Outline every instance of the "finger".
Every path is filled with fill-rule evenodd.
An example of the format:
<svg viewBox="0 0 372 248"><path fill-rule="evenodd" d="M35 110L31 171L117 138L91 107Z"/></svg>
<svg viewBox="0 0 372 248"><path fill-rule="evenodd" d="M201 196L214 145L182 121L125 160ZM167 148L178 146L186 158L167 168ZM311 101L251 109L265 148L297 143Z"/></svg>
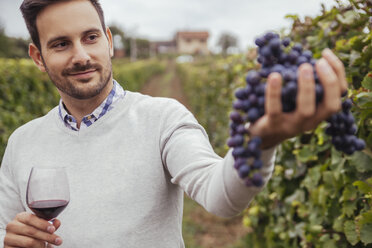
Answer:
<svg viewBox="0 0 372 248"><path fill-rule="evenodd" d="M346 91L348 87L348 83L347 83L345 74L345 70L344 66L342 62L331 50L327 48L328 49L323 50L322 54L323 56L327 61L335 72L339 80L339 82L341 86L341 93L345 92Z"/></svg>
<svg viewBox="0 0 372 248"><path fill-rule="evenodd" d="M271 73L269 77L267 83L267 87L265 95L265 113L271 118L275 118L282 113L281 91L282 79L280 74L278 73Z"/></svg>
<svg viewBox="0 0 372 248"><path fill-rule="evenodd" d="M32 226L40 230L45 231L50 233L54 233L56 229L54 225L50 224L49 222L38 217L30 213L24 212L19 214L18 214L15 219L20 222L30 226Z"/></svg>
<svg viewBox="0 0 372 248"><path fill-rule="evenodd" d="M58 236L54 234L50 234L42 231L32 226L26 225L20 222L13 221L7 225L7 233L11 234L15 234L20 236L22 237L26 237L39 240L48 242L53 244L58 245L62 244L62 239Z"/></svg>
<svg viewBox="0 0 372 248"><path fill-rule="evenodd" d="M54 219L53 222L53 224L55 228L55 230L58 230L59 226L60 228L61 223L58 219Z"/></svg>
<svg viewBox="0 0 372 248"><path fill-rule="evenodd" d="M297 101L296 115L298 115L300 119L308 118L314 115L316 110L315 82L313 74L314 74L311 64L304 64L299 67L298 86L298 91L297 98L296 103Z"/></svg>
<svg viewBox="0 0 372 248"><path fill-rule="evenodd" d="M323 58L316 62L316 70L324 89L324 94L323 101L321 105L320 112L324 113L323 118L340 110L341 106L340 87L337 76L331 67L326 60Z"/></svg>
<svg viewBox="0 0 372 248"><path fill-rule="evenodd" d="M40 240L34 239L30 237L25 236L21 236L13 233L7 233L7 234L4 239L4 248L11 247L33 248L45 248L45 242Z"/></svg>
<svg viewBox="0 0 372 248"><path fill-rule="evenodd" d="M7 226L7 232L12 233L19 234L17 235L25 236L36 239L48 242L53 244L58 245L62 244L62 239L58 236L37 228L33 225L32 221L36 219L32 219L31 221L25 221L29 223L28 224L24 224L24 222L20 221L15 221L17 220L10 222ZM54 225L52 229L55 229ZM37 220L38 218L37 217L35 216ZM21 218L22 220L22 217L18 217Z"/></svg>

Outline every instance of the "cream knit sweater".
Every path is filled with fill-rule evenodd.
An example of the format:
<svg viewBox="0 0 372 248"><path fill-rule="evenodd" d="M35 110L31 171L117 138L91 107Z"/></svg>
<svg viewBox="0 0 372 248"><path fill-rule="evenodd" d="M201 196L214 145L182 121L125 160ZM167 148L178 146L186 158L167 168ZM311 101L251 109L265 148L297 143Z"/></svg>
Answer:
<svg viewBox="0 0 372 248"><path fill-rule="evenodd" d="M0 246L2 248L6 225L21 211L30 211L25 202L27 179L32 166L67 166L71 196L70 204L58 218L63 223L57 233L64 241L61 247L74 248L114 247L121 248L150 247L169 248L184 247L182 236L182 217L184 192L200 204L208 211L219 216L230 217L240 213L260 190L245 187L233 167L233 159L230 151L223 159L215 154L204 130L189 111L175 100L145 96L138 93L128 92L126 96L118 102L117 106L88 128L77 132L66 128L58 115L58 108L54 108L45 116L32 121L17 129L9 140L0 171ZM275 148L263 152L264 165L262 171L266 183L272 174Z"/></svg>

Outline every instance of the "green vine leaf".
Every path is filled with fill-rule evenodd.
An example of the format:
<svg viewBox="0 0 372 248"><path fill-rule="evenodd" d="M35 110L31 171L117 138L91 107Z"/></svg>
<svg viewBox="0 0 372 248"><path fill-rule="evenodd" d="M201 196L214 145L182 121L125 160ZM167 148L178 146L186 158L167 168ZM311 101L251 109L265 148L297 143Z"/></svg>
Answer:
<svg viewBox="0 0 372 248"><path fill-rule="evenodd" d="M372 74L371 72L367 74L364 78L362 82L362 86L367 89L372 90Z"/></svg>
<svg viewBox="0 0 372 248"><path fill-rule="evenodd" d="M362 173L372 171L372 158L369 157L369 156L362 152L356 152L351 156L350 157L350 164L355 166L357 170L358 171Z"/></svg>
<svg viewBox="0 0 372 248"><path fill-rule="evenodd" d="M346 221L344 225L344 232L346 236L346 237L350 244L355 245L360 241L360 239L356 231L356 226L354 222L352 221Z"/></svg>
<svg viewBox="0 0 372 248"><path fill-rule="evenodd" d="M366 245L372 243L372 210L368 211L370 212L366 212L362 214L358 220L357 227L359 228L360 232L360 240Z"/></svg>
<svg viewBox="0 0 372 248"><path fill-rule="evenodd" d="M363 181L357 181L352 184L357 187L360 192L364 194L372 193L372 186L367 183Z"/></svg>

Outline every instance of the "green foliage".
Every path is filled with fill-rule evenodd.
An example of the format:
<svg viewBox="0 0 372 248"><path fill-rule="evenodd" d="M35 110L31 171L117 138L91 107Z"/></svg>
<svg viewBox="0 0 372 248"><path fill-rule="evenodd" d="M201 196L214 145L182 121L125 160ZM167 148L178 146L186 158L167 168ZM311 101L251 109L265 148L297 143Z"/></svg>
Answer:
<svg viewBox="0 0 372 248"><path fill-rule="evenodd" d="M350 0L347 5L340 3L335 7L328 11L323 8L323 12L315 18L306 18L302 22L297 15L286 16L294 21L289 34L295 42L300 42L313 52L314 56L320 58L322 49L329 47L340 57L344 64L349 85L348 95L354 102L352 111L358 126L358 136L366 141L368 148L349 157L332 148L330 139L324 132L327 123L322 123L316 129L284 142L278 148L275 168L272 178L262 192L258 195L244 214L244 225L251 227L253 231L246 238L246 247L286 247L316 248L321 247L372 247L372 83L372 34L368 19L372 12L372 1ZM192 99L190 103L196 115L209 134L213 145L222 156L227 149L225 145L228 134L228 114L231 110L232 96L235 89L244 84L245 73L256 66L251 58L231 58L202 64L180 66L179 70L183 72L183 81L185 89Z"/></svg>
<svg viewBox="0 0 372 248"><path fill-rule="evenodd" d="M221 59L213 63L211 59L198 62L197 64L178 64L177 71L181 78L184 86L185 91L192 109L201 125L206 128L210 141L214 145L216 152L222 155L226 153L228 147L225 144L228 137L228 131L229 120L228 115L231 108L231 104L233 100L233 93L238 85L243 85L243 79L237 80L237 76L243 74L247 68L254 66L254 63L244 58L236 57L230 57L226 59Z"/></svg>
<svg viewBox="0 0 372 248"><path fill-rule="evenodd" d="M5 31L0 22L0 58L26 58L28 55L28 44L31 42L28 40L26 40L22 38L18 38L8 37L5 33Z"/></svg>
<svg viewBox="0 0 372 248"><path fill-rule="evenodd" d="M59 95L53 83L51 83L47 74L40 72L30 59L0 59L0 159L1 161L7 141L10 135L16 128L29 121L37 117L44 115L51 109L58 104L59 99ZM129 63L120 61L113 61L114 78L123 85L124 89L137 92L150 77L165 70L165 64L154 60L139 61L135 63Z"/></svg>
<svg viewBox="0 0 372 248"><path fill-rule="evenodd" d="M124 88L133 91L139 91L150 77L165 71L166 66L165 62L161 62L157 60L153 59L154 60L140 60L133 63L129 63L124 60L113 60L113 73L115 79L121 84L122 84Z"/></svg>

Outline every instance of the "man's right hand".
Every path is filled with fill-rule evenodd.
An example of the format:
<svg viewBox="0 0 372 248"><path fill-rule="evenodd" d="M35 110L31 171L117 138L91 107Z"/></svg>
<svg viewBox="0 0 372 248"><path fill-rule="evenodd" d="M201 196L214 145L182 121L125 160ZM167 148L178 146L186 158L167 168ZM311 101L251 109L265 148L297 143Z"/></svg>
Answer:
<svg viewBox="0 0 372 248"><path fill-rule="evenodd" d="M58 236L54 234L61 224L59 220L55 219L52 224L47 221L36 216L30 213L23 212L18 214L17 214L13 221L10 222L6 227L6 233L4 241L4 248L12 248L16 247L29 248L45 248L45 244L46 242L50 244L58 246L62 244L62 239Z"/></svg>

